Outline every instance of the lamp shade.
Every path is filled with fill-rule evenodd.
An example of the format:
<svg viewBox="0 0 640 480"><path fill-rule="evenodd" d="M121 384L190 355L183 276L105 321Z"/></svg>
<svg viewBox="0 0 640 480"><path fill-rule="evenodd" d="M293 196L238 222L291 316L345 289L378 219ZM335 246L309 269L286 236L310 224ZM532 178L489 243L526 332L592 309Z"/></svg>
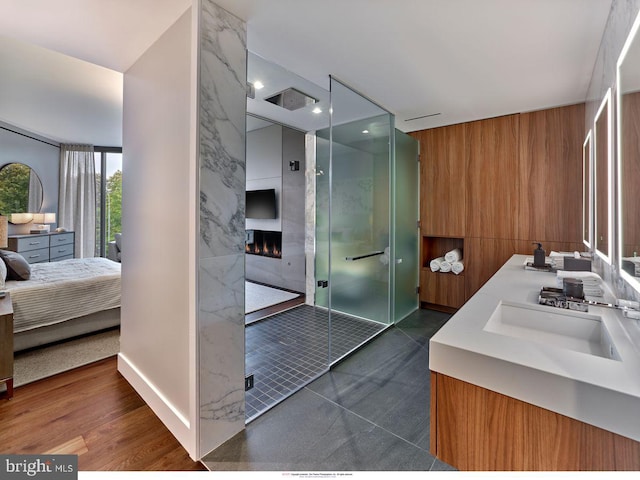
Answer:
<svg viewBox="0 0 640 480"><path fill-rule="evenodd" d="M34 213L33 215L32 213L33 218L33 222L36 224L48 224L55 223L56 219L55 217L56 217L55 213Z"/></svg>
<svg viewBox="0 0 640 480"><path fill-rule="evenodd" d="M0 248L6 248L8 245L8 217L4 216L0 216Z"/></svg>
<svg viewBox="0 0 640 480"><path fill-rule="evenodd" d="M25 224L31 222L33 219L33 214L31 213L12 213L10 217L10 219L11 223L16 224Z"/></svg>

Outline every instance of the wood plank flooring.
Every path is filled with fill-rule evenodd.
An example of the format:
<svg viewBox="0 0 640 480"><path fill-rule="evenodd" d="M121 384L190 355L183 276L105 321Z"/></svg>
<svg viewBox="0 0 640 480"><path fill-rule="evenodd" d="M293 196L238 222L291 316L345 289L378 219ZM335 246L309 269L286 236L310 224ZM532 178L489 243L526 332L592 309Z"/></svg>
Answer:
<svg viewBox="0 0 640 480"><path fill-rule="evenodd" d="M206 470L201 463L192 461L184 449L129 384L117 371L116 356L46 379L16 388L14 398L10 400L0 400L0 453L42 454L46 453L77 454L79 471L122 470L134 471L147 470Z"/></svg>

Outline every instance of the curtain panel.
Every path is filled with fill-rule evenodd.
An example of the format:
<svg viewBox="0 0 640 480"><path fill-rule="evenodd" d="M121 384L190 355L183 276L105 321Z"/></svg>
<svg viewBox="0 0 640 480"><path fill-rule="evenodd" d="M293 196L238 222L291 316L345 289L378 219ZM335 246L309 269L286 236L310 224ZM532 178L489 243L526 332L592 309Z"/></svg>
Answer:
<svg viewBox="0 0 640 480"><path fill-rule="evenodd" d="M95 257L96 210L96 189L94 151L93 145L71 145L61 144L60 151L59 204L58 208L59 216L58 225L66 229L75 232L75 244L76 258Z"/></svg>

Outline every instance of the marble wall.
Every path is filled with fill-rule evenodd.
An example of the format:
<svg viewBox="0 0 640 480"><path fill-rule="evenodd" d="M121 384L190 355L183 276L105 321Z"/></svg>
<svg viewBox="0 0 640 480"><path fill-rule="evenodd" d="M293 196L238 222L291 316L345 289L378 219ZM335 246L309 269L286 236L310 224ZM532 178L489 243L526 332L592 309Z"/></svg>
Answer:
<svg viewBox="0 0 640 480"><path fill-rule="evenodd" d="M640 8L640 0L613 0L611 8L594 67L587 95L585 121L585 138L588 131L593 128L595 115L608 89L612 88L612 99L615 106L616 91L617 63L619 56ZM594 262L594 270L601 274L614 289L617 296L623 298L634 298L640 301L640 295L627 285L618 273L617 265L610 266L596 256ZM615 121L614 122L613 142L615 146L617 136ZM616 233L613 238L618 238ZM614 152L618 149L614 146Z"/></svg>
<svg viewBox="0 0 640 480"><path fill-rule="evenodd" d="M245 135L246 85L246 24L209 0L201 0L199 19L199 99L198 122L200 217L198 259L198 319L197 326L199 385L199 455L203 456L243 429L245 424L244 399L244 257L245 203Z"/></svg>

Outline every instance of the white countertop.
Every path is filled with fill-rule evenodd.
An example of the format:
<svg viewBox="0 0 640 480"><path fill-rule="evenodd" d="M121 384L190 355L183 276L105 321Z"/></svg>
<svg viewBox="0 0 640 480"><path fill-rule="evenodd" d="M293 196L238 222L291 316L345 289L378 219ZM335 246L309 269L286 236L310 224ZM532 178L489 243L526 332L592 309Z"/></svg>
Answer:
<svg viewBox="0 0 640 480"><path fill-rule="evenodd" d="M485 324L502 301L531 305L560 313L566 310L538 305L538 294L542 286L556 287L556 273L524 270L526 255L514 255L430 340L429 369L541 407L636 440L640 441L640 321L623 317L619 310L590 306L588 314L601 316L620 357L619 361L520 338L484 331ZM609 294L604 297L610 302L614 299Z"/></svg>

